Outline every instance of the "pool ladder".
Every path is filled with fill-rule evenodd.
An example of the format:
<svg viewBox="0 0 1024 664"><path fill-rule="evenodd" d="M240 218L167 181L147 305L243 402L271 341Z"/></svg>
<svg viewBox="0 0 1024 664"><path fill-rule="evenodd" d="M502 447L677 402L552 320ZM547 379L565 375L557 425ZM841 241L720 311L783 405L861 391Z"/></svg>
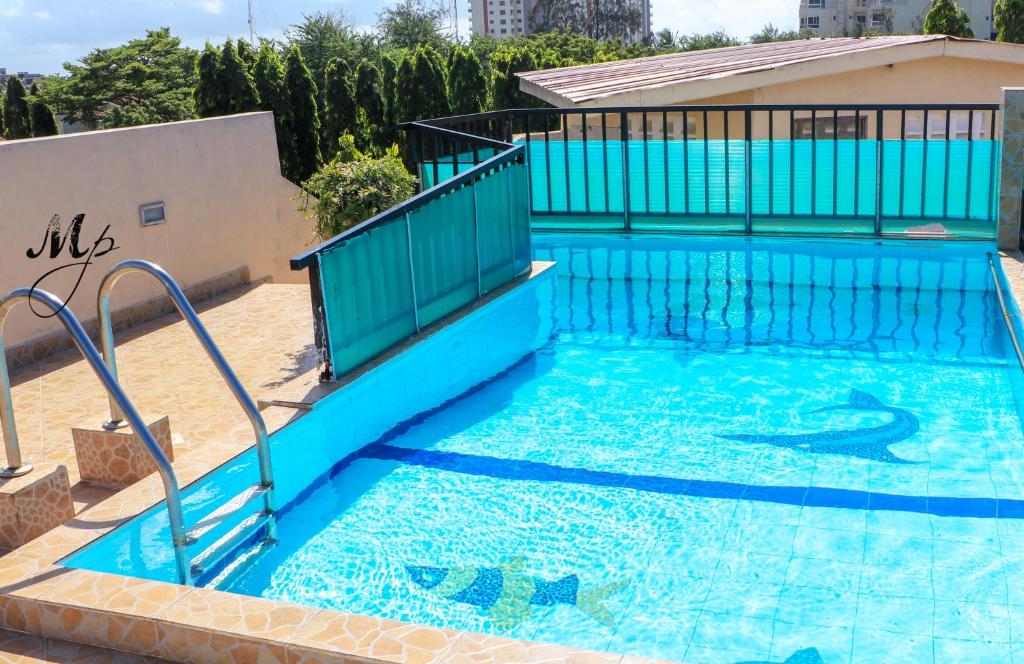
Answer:
<svg viewBox="0 0 1024 664"><path fill-rule="evenodd" d="M110 405L110 419L102 425L109 431L129 425L154 460L164 487L177 572L180 584L193 585L195 579L208 572L244 543L259 534L264 543L276 542L276 513L274 505L274 485L267 429L259 410L213 341L179 286L164 269L147 261L133 259L120 262L109 271L101 283L97 299L102 357L76 317L58 297L39 289L17 289L0 298L0 422L4 435L7 467L0 469L0 477L15 477L31 472L32 466L22 461L17 435L3 337L4 323L9 312L19 303L35 301L43 304L56 315L107 391ZM189 325L245 412L255 432L260 481L230 499L190 528L185 527L179 485L171 463L152 435L118 381L110 312L110 295L114 285L123 275L138 271L152 276L164 287L178 311ZM213 531L259 499L262 509L244 518L193 557L189 548L200 544Z"/></svg>

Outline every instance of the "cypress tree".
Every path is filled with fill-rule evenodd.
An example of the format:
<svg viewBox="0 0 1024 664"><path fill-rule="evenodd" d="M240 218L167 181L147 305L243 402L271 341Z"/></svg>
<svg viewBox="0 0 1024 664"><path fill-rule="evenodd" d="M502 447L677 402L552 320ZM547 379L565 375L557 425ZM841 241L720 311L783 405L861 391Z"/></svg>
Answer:
<svg viewBox="0 0 1024 664"><path fill-rule="evenodd" d="M33 98L30 111L33 136L38 137L58 135L60 132L58 122L52 109L39 98L39 89L37 84L33 83L31 90L31 94Z"/></svg>
<svg viewBox="0 0 1024 664"><path fill-rule="evenodd" d="M456 115L482 112L486 108L487 88L487 82L480 62L476 54L461 47L457 47L452 50L449 67L449 84L452 110Z"/></svg>
<svg viewBox="0 0 1024 664"><path fill-rule="evenodd" d="M356 74L356 99L362 113L366 127L366 137L363 149L367 149L370 144L381 145L383 137L386 112L386 107L383 95L380 70L372 63L364 59L358 66Z"/></svg>
<svg viewBox="0 0 1024 664"><path fill-rule="evenodd" d="M1016 43L1024 43L1024 0L1001 0L996 4L995 13L995 25L998 41Z"/></svg>
<svg viewBox="0 0 1024 664"><path fill-rule="evenodd" d="M322 163L319 138L320 132L317 103L317 88L297 46L292 46L288 51L285 64L285 80L290 110L290 132L294 141L296 153L296 159L286 176L294 182L303 182L317 171Z"/></svg>
<svg viewBox="0 0 1024 664"><path fill-rule="evenodd" d="M13 75L8 78L4 111L4 123L6 127L6 136L12 140L31 137L30 110L27 98L27 93L20 77Z"/></svg>
<svg viewBox="0 0 1024 664"><path fill-rule="evenodd" d="M359 135L357 105L352 71L346 60L341 58L333 58L328 64L325 72L324 91L324 124L323 128L324 138L324 157L329 160L338 151L338 140L346 132L355 137Z"/></svg>
<svg viewBox="0 0 1024 664"><path fill-rule="evenodd" d="M967 38L974 38L974 33L970 25L970 19L965 9L958 6L954 0L933 0L932 5L925 19L923 29L925 34L936 34Z"/></svg>
<svg viewBox="0 0 1024 664"><path fill-rule="evenodd" d="M243 39L239 38L236 43L236 50L239 58L245 66L246 70L253 76L255 72L255 66L258 56L257 52L249 42Z"/></svg>
<svg viewBox="0 0 1024 664"><path fill-rule="evenodd" d="M291 116L285 80L284 67L274 49L267 44L262 44L254 69L255 77L254 81L260 101L260 109L274 112L274 121L282 173L290 173L296 160L294 139L291 133Z"/></svg>
<svg viewBox="0 0 1024 664"><path fill-rule="evenodd" d="M512 48L497 52L492 58L493 82L493 106L497 109L504 109L535 106L536 99L527 95L520 90L516 73L537 70L537 63L531 51L524 48Z"/></svg>
<svg viewBox="0 0 1024 664"><path fill-rule="evenodd" d="M224 96L224 112L228 114L254 111L258 106L258 101L256 89L251 76L245 64L239 56L233 41L228 38L221 52L218 63L218 72Z"/></svg>
<svg viewBox="0 0 1024 664"><path fill-rule="evenodd" d="M381 132L380 140L383 145L390 145L396 143L398 139L397 119L398 115L397 92L397 80L399 65L399 61L386 52L381 59L381 81L385 110L385 117Z"/></svg>
<svg viewBox="0 0 1024 664"><path fill-rule="evenodd" d="M400 66L397 78L396 95L399 106L398 118L404 121L410 121L449 115L451 111L448 98L446 74L439 54L433 48L421 46L407 55Z"/></svg>
<svg viewBox="0 0 1024 664"><path fill-rule="evenodd" d="M219 73L219 53L208 41L203 51L197 62L197 83L194 92L195 109L200 118L223 115L225 111L224 96Z"/></svg>

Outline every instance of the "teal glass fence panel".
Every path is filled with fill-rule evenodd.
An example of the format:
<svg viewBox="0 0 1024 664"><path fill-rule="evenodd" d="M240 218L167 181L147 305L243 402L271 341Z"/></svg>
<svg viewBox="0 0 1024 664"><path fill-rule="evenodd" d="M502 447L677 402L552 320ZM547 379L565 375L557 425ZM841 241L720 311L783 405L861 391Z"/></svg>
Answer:
<svg viewBox="0 0 1024 664"><path fill-rule="evenodd" d="M417 266L415 277L417 306L421 328L474 300L478 294L474 199L474 184L455 190L410 213L410 221L413 263Z"/></svg>
<svg viewBox="0 0 1024 664"><path fill-rule="evenodd" d="M476 189L478 211L479 249L481 292L486 292L513 279L518 271L513 253L516 247L512 208L516 203L513 194L513 181L507 168L481 179L477 184Z"/></svg>
<svg viewBox="0 0 1024 664"><path fill-rule="evenodd" d="M545 221L545 214L571 228L607 228L621 214L624 226L626 203L634 224L648 216L670 227L673 219L692 217L742 220L747 214L747 150L750 156L750 214L754 219L799 220L790 227L795 231L843 230L845 220L850 231L873 231L880 192L883 232L903 232L935 221L954 234L993 235L998 143L988 140L864 140L819 138L771 140L725 140L682 139L617 140L521 141L528 146L531 208L538 226L552 229L561 223ZM838 221L839 225L826 226L809 223L816 219ZM773 222L772 231L786 230Z"/></svg>
<svg viewBox="0 0 1024 664"><path fill-rule="evenodd" d="M404 219L387 222L338 246L324 251L318 255L325 320L333 373L337 376L349 371L416 331L416 325L409 263L408 240Z"/></svg>

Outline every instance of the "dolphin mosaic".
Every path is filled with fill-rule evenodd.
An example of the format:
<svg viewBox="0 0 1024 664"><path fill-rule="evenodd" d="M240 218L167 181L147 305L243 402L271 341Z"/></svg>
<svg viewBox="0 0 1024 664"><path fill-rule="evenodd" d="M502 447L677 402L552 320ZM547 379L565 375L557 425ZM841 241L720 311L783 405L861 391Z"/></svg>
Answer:
<svg viewBox="0 0 1024 664"><path fill-rule="evenodd" d="M813 433L788 435L748 434L720 435L717 437L744 442L764 444L814 453L839 454L890 463L904 464L915 463L898 457L889 450L888 446L904 440L919 432L919 419L907 410L886 405L872 395L856 389L852 389L847 403L820 408L810 412L843 410L877 411L893 414L893 421L878 426L849 430L830 430Z"/></svg>
<svg viewBox="0 0 1024 664"><path fill-rule="evenodd" d="M819 651L815 648L807 648L797 651L781 663L784 664L824 664L824 661ZM737 664L771 664L768 662L741 662Z"/></svg>
<svg viewBox="0 0 1024 664"><path fill-rule="evenodd" d="M513 557L503 562L496 568L478 568L474 567L446 568L423 566L405 566L414 583L449 600L474 606L487 611L490 619L501 629L509 629L529 619L532 606L550 606L561 604L575 606L593 619L610 628L615 626L614 618L602 601L625 588L627 582L615 582L592 588L581 588L578 577L573 574L551 582L524 574L525 562L521 557Z"/></svg>

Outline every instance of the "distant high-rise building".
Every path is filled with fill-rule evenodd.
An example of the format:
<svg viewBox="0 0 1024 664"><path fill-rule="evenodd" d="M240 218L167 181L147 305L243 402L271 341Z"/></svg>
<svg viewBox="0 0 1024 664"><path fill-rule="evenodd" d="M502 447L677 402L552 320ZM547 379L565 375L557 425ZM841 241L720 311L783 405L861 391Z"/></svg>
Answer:
<svg viewBox="0 0 1024 664"><path fill-rule="evenodd" d="M6 84L8 78L12 75L16 75L20 77L23 83L27 88L31 86L33 82L43 77L43 74L23 72L14 72L8 73L7 68L0 68L0 84Z"/></svg>
<svg viewBox="0 0 1024 664"><path fill-rule="evenodd" d="M469 4L471 29L473 33L500 38L529 34L533 32L530 19L532 12L538 0L470 0ZM651 35L651 7L650 0L629 0L637 5L641 13L640 28L633 34L629 35L628 42L642 41ZM590 12L592 0L562 0L568 2L577 2L586 3L586 10Z"/></svg>
<svg viewBox="0 0 1024 664"><path fill-rule="evenodd" d="M931 7L931 0L799 0L799 25L800 29L816 36L858 36L862 34L898 34L921 33L926 15ZM958 5L967 11L976 39L994 39L993 17L995 0L958 0Z"/></svg>

